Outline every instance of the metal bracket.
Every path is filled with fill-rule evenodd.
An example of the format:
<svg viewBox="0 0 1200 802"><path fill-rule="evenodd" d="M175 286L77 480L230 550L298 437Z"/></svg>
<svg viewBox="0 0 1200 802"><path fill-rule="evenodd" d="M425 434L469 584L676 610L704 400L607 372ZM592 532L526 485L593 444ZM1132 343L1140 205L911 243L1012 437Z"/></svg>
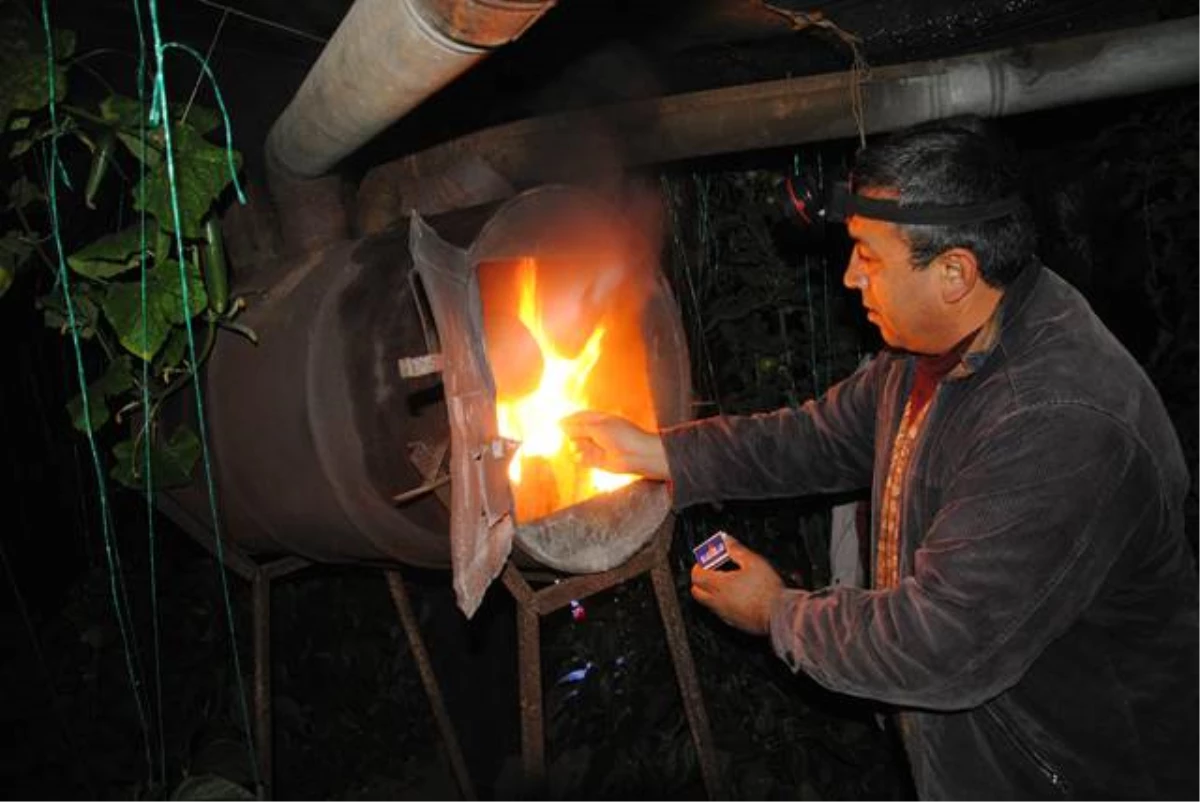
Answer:
<svg viewBox="0 0 1200 802"><path fill-rule="evenodd" d="M397 360L399 372L402 378L408 379L443 372L445 364L443 357L439 352L413 357L402 357Z"/></svg>

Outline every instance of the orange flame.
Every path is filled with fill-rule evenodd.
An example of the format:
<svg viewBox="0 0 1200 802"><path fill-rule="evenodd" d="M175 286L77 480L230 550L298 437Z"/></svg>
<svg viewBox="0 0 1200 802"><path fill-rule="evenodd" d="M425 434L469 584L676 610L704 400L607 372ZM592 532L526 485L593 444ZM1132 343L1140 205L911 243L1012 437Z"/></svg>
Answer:
<svg viewBox="0 0 1200 802"><path fill-rule="evenodd" d="M572 357L562 354L545 328L537 293L537 262L531 259L522 259L517 271L517 285L519 289L518 317L539 349L542 361L541 379L532 391L518 397L497 399L498 430L501 436L521 443L509 465L508 476L515 490L533 469L538 475L537 481L547 484L547 495L531 505L529 501L522 503L523 494L517 494L519 518L537 517L604 492L611 492L638 479L632 474L616 474L580 465L574 460L559 422L566 416L592 407L588 390L588 380L601 355L606 329L602 323L594 328L577 354Z"/></svg>

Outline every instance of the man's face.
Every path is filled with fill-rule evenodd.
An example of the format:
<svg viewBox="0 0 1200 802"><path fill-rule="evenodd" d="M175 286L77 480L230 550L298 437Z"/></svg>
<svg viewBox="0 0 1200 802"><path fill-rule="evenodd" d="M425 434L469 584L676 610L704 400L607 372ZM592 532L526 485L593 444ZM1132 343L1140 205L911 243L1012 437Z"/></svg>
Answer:
<svg viewBox="0 0 1200 802"><path fill-rule="evenodd" d="M936 353L938 345L930 339L943 312L936 269L913 269L909 244L895 224L854 215L847 220L848 231L854 245L843 279L845 286L860 291L869 320L878 327L884 340L889 346L918 353ZM887 195L867 192L863 194L883 197Z"/></svg>

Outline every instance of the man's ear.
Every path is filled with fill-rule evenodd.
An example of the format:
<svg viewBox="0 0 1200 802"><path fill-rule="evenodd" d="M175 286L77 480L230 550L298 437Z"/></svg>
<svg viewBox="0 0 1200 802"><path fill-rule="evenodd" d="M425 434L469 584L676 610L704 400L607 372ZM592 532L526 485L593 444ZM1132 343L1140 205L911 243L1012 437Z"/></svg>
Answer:
<svg viewBox="0 0 1200 802"><path fill-rule="evenodd" d="M979 272L978 260L971 250L964 248L952 248L935 257L936 267L941 280L941 291L943 301L948 304L955 304L968 296L982 278Z"/></svg>

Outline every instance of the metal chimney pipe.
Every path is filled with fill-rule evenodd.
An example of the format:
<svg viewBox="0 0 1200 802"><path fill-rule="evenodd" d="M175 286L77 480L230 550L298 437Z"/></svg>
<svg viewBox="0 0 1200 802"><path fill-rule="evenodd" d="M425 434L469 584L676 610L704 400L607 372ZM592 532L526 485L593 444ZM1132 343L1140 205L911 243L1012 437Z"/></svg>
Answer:
<svg viewBox="0 0 1200 802"><path fill-rule="evenodd" d="M500 46L517 38L554 4L555 0L356 0L287 107L273 125L265 143L268 180L289 250L312 249L346 237L349 232L338 178L325 176L336 164Z"/></svg>
<svg viewBox="0 0 1200 802"><path fill-rule="evenodd" d="M567 180L563 173L580 163L579 143L587 132L607 131L608 141L619 144L626 167L727 153L788 146L851 136L857 133L850 100L853 75L836 73L669 96L591 110L526 119L478 131L373 169L361 182L358 198L359 229L365 233L386 229L414 209L429 215L495 199L482 193L478 197L438 192L439 178L461 172L463 164L482 165L490 174L490 183L477 183L482 189L508 184L518 188L538 183ZM1197 82L1196 16L1162 23L952 58L873 69L863 85L865 130L872 133L893 130L921 121L966 113L1000 116L1193 84ZM572 143L571 159L553 158L565 142Z"/></svg>

